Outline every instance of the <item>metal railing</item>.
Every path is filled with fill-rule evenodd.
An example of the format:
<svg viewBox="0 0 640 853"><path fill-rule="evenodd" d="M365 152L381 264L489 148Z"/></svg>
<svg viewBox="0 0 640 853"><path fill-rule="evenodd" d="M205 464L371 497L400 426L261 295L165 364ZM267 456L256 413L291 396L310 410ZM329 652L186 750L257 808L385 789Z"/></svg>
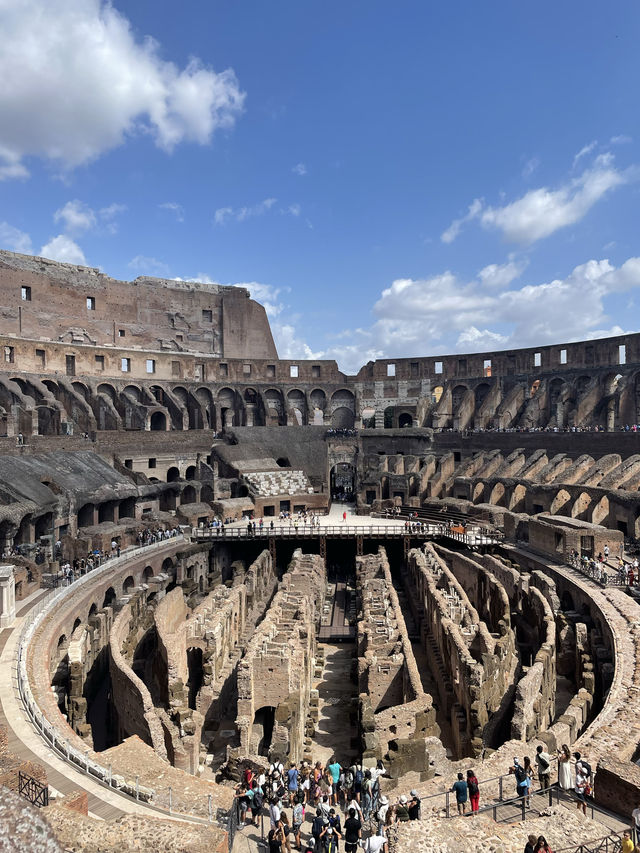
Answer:
<svg viewBox="0 0 640 853"><path fill-rule="evenodd" d="M49 790L48 785L40 782L31 776L19 770L18 775L18 793L26 799L32 804L38 807L45 807L49 805Z"/></svg>
<svg viewBox="0 0 640 853"><path fill-rule="evenodd" d="M620 834L612 833L608 835L597 839L584 842L578 845L561 848L556 850L556 853L619 853L622 849L622 839Z"/></svg>
<svg viewBox="0 0 640 853"><path fill-rule="evenodd" d="M465 533L453 532L444 525L429 524L413 525L408 528L403 524L375 525L353 525L343 524L315 526L299 523L300 524L259 528L249 531L248 527L235 527L193 528L191 535L194 540L228 540L232 539L255 540L313 538L327 537L336 538L348 538L360 536L384 538L397 538L406 537L426 539L436 536L443 536L468 544L495 544L503 540L499 536L480 533Z"/></svg>
<svg viewBox="0 0 640 853"><path fill-rule="evenodd" d="M53 607L58 607L81 588L95 582L96 577L126 569L131 559L158 551L168 550L178 542L184 542L184 536L178 536L135 549L105 562L87 574L81 576L69 585L50 591L25 615L17 645L15 661L18 694L25 710L36 730L48 747L52 748L58 757L99 784L127 798L141 802L145 807L166 815L175 815L185 820L203 824L212 824L215 820L227 831L235 831L233 824L234 809L214 809L211 793L198 802L190 801L192 812L176 807L172 787L151 789L140 786L139 777L128 780L113 772L112 766L106 767L89 757L90 750L81 751L46 718L34 698L28 676L27 659L29 644L35 632Z"/></svg>

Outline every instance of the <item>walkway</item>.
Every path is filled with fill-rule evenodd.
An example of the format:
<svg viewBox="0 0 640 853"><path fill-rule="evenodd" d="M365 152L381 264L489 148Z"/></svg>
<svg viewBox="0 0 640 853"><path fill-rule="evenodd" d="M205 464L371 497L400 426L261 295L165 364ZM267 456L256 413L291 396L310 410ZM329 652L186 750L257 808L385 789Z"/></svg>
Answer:
<svg viewBox="0 0 640 853"><path fill-rule="evenodd" d="M352 699L357 695L357 686L352 675L352 669L355 662L356 648L354 643L327 644L319 643L318 648L319 656L324 655L324 666L320 678L316 680L312 687L319 692L319 716L315 733L312 739L311 752L314 761L320 761L325 765L334 754L339 762L346 766L357 757L352 741L356 734L356 729L350 725Z"/></svg>

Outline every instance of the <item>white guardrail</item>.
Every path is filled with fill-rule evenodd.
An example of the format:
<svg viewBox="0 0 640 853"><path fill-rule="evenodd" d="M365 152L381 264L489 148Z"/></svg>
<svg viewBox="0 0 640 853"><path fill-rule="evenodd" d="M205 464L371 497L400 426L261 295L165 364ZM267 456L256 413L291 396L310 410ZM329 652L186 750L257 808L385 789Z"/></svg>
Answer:
<svg viewBox="0 0 640 853"><path fill-rule="evenodd" d="M67 763L104 786L123 796L143 803L153 810L198 823L214 823L212 796L208 795L206 806L203 810L204 817L174 810L172 806L172 790L168 787L168 797L163 793L163 798L169 803L167 808L157 803L159 791L139 786L139 779L127 781L121 776L112 772L111 766L105 767L89 757L90 749L83 753L71 744L44 715L34 698L28 676L27 663L29 644L35 632L51 609L77 593L80 588L95 583L96 579L125 568L133 558L169 549L178 542L185 543L183 535L138 548L118 557L112 558L67 586L53 590L38 602L25 616L18 640L15 658L18 692L26 712L44 741ZM222 823L225 827L229 816L225 813L223 817Z"/></svg>

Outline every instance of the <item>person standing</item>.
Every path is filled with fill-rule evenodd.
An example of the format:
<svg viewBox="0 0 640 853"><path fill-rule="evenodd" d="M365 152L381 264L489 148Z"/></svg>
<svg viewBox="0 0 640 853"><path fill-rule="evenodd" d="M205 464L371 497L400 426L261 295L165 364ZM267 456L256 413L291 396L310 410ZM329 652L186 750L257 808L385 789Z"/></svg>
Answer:
<svg viewBox="0 0 640 853"><path fill-rule="evenodd" d="M287 778L288 792L290 804L293 804L297 797L299 786L299 773L295 762L292 762L290 768L287 772Z"/></svg>
<svg viewBox="0 0 640 853"><path fill-rule="evenodd" d="M361 838L362 825L357 816L357 812L354 808L350 808L348 814L344 827L345 833L345 853L356 853L358 847L358 843Z"/></svg>
<svg viewBox="0 0 640 853"><path fill-rule="evenodd" d="M533 834L529 834L527 843L524 849L524 853L535 853L536 846L537 842L537 837Z"/></svg>
<svg viewBox="0 0 640 853"><path fill-rule="evenodd" d="M411 790L410 793L411 799L409 802L408 806L409 820L420 820L420 810L421 802L419 794L416 790Z"/></svg>
<svg viewBox="0 0 640 853"><path fill-rule="evenodd" d="M467 785L472 813L478 811L479 807L479 798L480 794L479 789L479 782L473 770L470 768L467 772Z"/></svg>
<svg viewBox="0 0 640 853"><path fill-rule="evenodd" d="M567 744L563 744L561 748L558 751L558 780L560 787L564 790L569 790L573 788L573 784L571 764L571 757L569 748Z"/></svg>
<svg viewBox="0 0 640 853"><path fill-rule="evenodd" d="M468 801L468 786L466 781L464 781L463 773L457 773L457 780L453 785L451 790L455 793L457 806L458 814L465 814L467 801Z"/></svg>
<svg viewBox="0 0 640 853"><path fill-rule="evenodd" d="M539 745L536 749L536 756L535 760L537 767L538 777L541 791L550 787L550 780L551 758L542 745Z"/></svg>

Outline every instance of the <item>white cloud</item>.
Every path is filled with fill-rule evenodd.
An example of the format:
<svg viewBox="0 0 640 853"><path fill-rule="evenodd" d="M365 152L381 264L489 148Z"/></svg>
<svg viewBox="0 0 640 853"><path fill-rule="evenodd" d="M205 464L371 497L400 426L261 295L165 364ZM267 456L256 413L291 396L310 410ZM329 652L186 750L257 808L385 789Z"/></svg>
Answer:
<svg viewBox="0 0 640 853"><path fill-rule="evenodd" d="M286 212L295 217L299 217L301 212L301 205L297 203L293 203L287 208Z"/></svg>
<svg viewBox="0 0 640 853"><path fill-rule="evenodd" d="M607 312L607 301L613 294L640 290L640 258L631 258L617 268L607 260L591 260L576 267L564 278L538 284L529 284L516 289L497 289L487 286L487 266L473 281L462 281L450 271L424 279L398 279L384 290L372 309L377 319L369 328L343 331L324 352L324 358L335 358L344 370L355 371L372 358L433 355L454 352L480 352L488 350L542 345L616 334ZM490 265L500 271L506 265Z"/></svg>
<svg viewBox="0 0 640 853"><path fill-rule="evenodd" d="M55 211L53 218L55 223L62 223L66 232L78 233L91 229L96 226L96 217L94 211L81 201L76 199L68 202L61 208Z"/></svg>
<svg viewBox="0 0 640 853"><path fill-rule="evenodd" d="M483 202L481 199L475 199L469 206L467 213L459 219L454 219L450 226L441 234L441 240L446 243L451 243L457 238L464 224L476 218L482 210Z"/></svg>
<svg viewBox="0 0 640 853"><path fill-rule="evenodd" d="M631 136L625 135L618 135L610 138L610 144L628 144L633 141Z"/></svg>
<svg viewBox="0 0 640 853"><path fill-rule="evenodd" d="M232 220L242 222L249 218L260 216L268 212L277 202L277 198L267 198L260 202L251 206L247 206L238 208L226 207L218 208L214 214L214 224L219 225L223 225Z"/></svg>
<svg viewBox="0 0 640 853"><path fill-rule="evenodd" d="M176 202L166 202L158 205L159 209L169 211L174 214L177 221L180 222L184 222L185 214L184 209L182 205Z"/></svg>
<svg viewBox="0 0 640 853"><path fill-rule="evenodd" d="M526 261L517 262L510 259L508 263L502 264L492 264L485 267L478 274L480 280L484 286L491 288L504 288L521 275L526 266Z"/></svg>
<svg viewBox="0 0 640 853"><path fill-rule="evenodd" d="M598 144L596 139L582 147L574 157L573 162L573 168L575 168L579 161L584 157L588 155L596 148L597 144Z"/></svg>
<svg viewBox="0 0 640 853"><path fill-rule="evenodd" d="M79 265L88 265L82 250L75 241L65 234L61 234L49 240L40 250L40 256L56 261Z"/></svg>
<svg viewBox="0 0 640 853"><path fill-rule="evenodd" d="M32 245L30 237L27 233L23 232L6 222L0 222L0 247L7 250L24 254L32 254Z"/></svg>
<svg viewBox="0 0 640 853"><path fill-rule="evenodd" d="M466 215L453 221L440 238L448 244L456 239L465 223L477 218L485 228L499 230L506 241L526 245L533 243L581 220L597 202L614 189L637 179L639 172L637 166L621 171L615 168L613 155L606 153L598 156L580 176L553 190L546 187L530 190L522 197L501 207L486 206L483 201L476 199L470 206Z"/></svg>
<svg viewBox="0 0 640 853"><path fill-rule="evenodd" d="M148 275L156 277L165 278L169 277L169 268L167 264L153 257L141 255L137 255L129 262L128 266L144 275Z"/></svg>
<svg viewBox="0 0 640 853"><path fill-rule="evenodd" d="M292 172L299 176L305 176L307 173L307 166L301 162L292 167Z"/></svg>
<svg viewBox="0 0 640 853"><path fill-rule="evenodd" d="M533 157L526 161L522 171L522 176L526 179L530 177L533 173L540 165L540 161L538 157Z"/></svg>
<svg viewBox="0 0 640 853"><path fill-rule="evenodd" d="M217 73L193 58L183 69L161 58L159 44L151 38L137 39L127 18L104 0L27 0L18 3L0 2L0 28L3 38L0 54L0 78L4 81L0 91L0 178L27 177L26 158L35 156L51 160L67 168L83 164L122 144L133 133L148 133L159 147L169 151L184 141L207 144L217 129L231 127L242 109L244 98L232 69Z"/></svg>

